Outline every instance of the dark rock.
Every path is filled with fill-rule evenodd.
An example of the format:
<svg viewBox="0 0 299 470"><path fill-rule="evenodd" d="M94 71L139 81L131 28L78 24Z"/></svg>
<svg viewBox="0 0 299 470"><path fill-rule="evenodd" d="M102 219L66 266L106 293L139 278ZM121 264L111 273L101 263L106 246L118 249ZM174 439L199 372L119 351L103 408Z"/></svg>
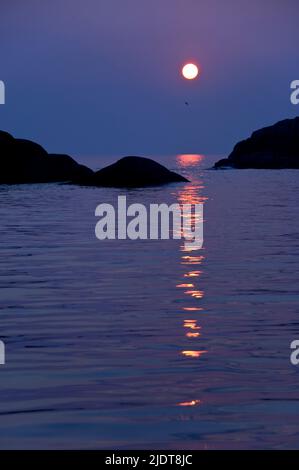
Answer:
<svg viewBox="0 0 299 470"><path fill-rule="evenodd" d="M155 161L146 158L136 157L126 157L111 165L95 173L87 167L79 164L68 155L52 154L48 154L46 150L38 144L28 140L20 139L16 139L8 133L0 131L0 184L46 183L51 182L69 182L92 186L139 187L165 184L173 182L187 182L185 178L169 170Z"/></svg>
<svg viewBox="0 0 299 470"><path fill-rule="evenodd" d="M188 182L188 180L182 176L169 170L160 164L148 158L132 156L128 156L121 159L115 163L96 172L93 177L92 184L97 186L116 187L140 187L161 185L173 182Z"/></svg>
<svg viewBox="0 0 299 470"><path fill-rule="evenodd" d="M70 181L74 183L87 183L93 177L94 173L92 170L85 166L77 163L74 159L67 155L61 154L49 154L49 163L50 161L49 169L52 179L55 179L59 173L61 181Z"/></svg>
<svg viewBox="0 0 299 470"><path fill-rule="evenodd" d="M51 182L61 182L66 181L83 182L93 176L93 171L79 164L69 156L63 155L48 154L44 148L37 144L28 140L18 139L13 138L10 134L0 131L0 184L44 183Z"/></svg>
<svg viewBox="0 0 299 470"><path fill-rule="evenodd" d="M281 169L286 168L295 169L299 169L299 117L294 118L281 121L272 126L264 128L254 132L251 137L238 143L230 154L227 159L223 159L215 164L215 168L229 167L236 168Z"/></svg>
<svg viewBox="0 0 299 470"><path fill-rule="evenodd" d="M215 163L214 167L217 168L233 167L232 166L232 162L227 158L223 159L222 159Z"/></svg>

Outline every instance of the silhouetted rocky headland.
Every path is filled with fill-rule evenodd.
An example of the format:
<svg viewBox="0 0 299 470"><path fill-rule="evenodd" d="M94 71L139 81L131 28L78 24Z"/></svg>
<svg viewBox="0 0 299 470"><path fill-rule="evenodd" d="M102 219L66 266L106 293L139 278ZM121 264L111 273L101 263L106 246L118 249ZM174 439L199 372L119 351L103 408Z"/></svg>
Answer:
<svg viewBox="0 0 299 470"><path fill-rule="evenodd" d="M50 154L41 146L29 140L16 139L7 132L0 131L0 184L46 183L53 182L68 182L90 186L137 187L160 185L172 182L187 182L185 178L173 172L156 162L147 158L137 157L126 157L111 165L99 171L95 172L83 165L78 164L74 159L67 155L55 154Z"/></svg>
<svg viewBox="0 0 299 470"><path fill-rule="evenodd" d="M248 168L263 169L299 169L299 117L295 118L281 121L272 126L261 129L254 132L251 137L238 143L234 148L231 154L225 159L220 160L215 164L215 168L219 168L228 167L242 169Z"/></svg>

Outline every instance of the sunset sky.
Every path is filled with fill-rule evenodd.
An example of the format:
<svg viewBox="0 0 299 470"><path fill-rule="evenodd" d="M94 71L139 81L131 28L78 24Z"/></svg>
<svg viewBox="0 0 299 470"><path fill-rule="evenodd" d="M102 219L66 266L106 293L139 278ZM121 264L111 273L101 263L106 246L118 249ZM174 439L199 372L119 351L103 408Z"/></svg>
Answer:
<svg viewBox="0 0 299 470"><path fill-rule="evenodd" d="M6 105L0 107L0 129L9 131L19 137L29 138L39 142L52 152L65 152L75 155L154 155L180 153L200 153L219 154L229 152L234 144L255 129L298 114L299 107L290 104L290 81L299 79L298 56L299 33L298 24L299 3L295 0L140 0L1 0L0 58L0 79L6 83ZM193 81L184 80L180 73L183 64L192 60L201 67L201 77Z"/></svg>

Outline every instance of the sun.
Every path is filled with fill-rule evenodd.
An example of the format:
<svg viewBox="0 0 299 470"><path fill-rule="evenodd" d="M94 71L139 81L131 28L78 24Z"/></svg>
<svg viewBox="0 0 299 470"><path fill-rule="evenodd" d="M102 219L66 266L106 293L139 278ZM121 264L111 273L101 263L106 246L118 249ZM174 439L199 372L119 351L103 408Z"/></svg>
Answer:
<svg viewBox="0 0 299 470"><path fill-rule="evenodd" d="M198 75L199 74L199 70L197 66L196 65L192 63L187 63L189 64L185 64L182 69L182 74L185 79L191 80L195 79Z"/></svg>

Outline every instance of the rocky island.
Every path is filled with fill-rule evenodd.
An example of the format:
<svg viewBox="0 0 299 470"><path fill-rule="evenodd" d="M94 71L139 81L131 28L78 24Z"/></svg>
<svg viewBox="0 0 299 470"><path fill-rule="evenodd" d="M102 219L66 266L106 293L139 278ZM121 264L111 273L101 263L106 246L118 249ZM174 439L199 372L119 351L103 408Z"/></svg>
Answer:
<svg viewBox="0 0 299 470"><path fill-rule="evenodd" d="M162 165L148 158L132 156L128 156L121 159L115 163L96 172L92 179L91 184L98 186L131 187L140 187L158 185L175 182L187 182L188 180L182 176L169 170Z"/></svg>

